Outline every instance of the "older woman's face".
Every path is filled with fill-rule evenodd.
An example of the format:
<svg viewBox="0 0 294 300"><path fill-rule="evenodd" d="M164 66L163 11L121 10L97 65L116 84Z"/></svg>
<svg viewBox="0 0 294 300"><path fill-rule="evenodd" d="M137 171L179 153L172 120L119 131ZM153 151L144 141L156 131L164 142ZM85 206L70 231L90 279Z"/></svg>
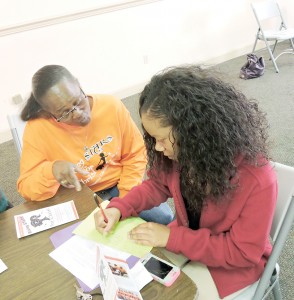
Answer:
<svg viewBox="0 0 294 300"><path fill-rule="evenodd" d="M172 134L172 126L162 127L162 126L159 119L150 118L146 113L143 113L141 117L142 124L144 128L148 133L148 134L154 138L156 143L155 146L155 150L161 152L170 159L173 160L177 160L176 152L175 150L176 148L175 141Z"/></svg>
<svg viewBox="0 0 294 300"><path fill-rule="evenodd" d="M41 99L41 104L43 109L50 113L55 120L59 122L65 123L70 125L81 126L85 126L90 122L91 118L91 106L88 98L84 93L77 82L66 79L62 79L61 81L49 89Z"/></svg>

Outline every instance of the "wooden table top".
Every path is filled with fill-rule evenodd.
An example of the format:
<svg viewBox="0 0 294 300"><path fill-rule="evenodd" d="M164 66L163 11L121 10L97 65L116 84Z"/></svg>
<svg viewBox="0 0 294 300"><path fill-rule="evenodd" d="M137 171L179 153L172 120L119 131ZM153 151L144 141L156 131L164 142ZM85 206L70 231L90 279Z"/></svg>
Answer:
<svg viewBox="0 0 294 300"><path fill-rule="evenodd" d="M61 187L55 197L45 201L37 202L26 202L0 214L0 257L7 266L7 270L0 274L0 298L17 300L58 299L76 299L76 291L73 284L78 284L74 276L50 257L49 253L53 251L54 247L49 238L53 233L82 220L86 218L96 207L95 203L92 199L93 192L87 187L83 185L82 192L77 192L73 189L68 189ZM74 200L80 219L54 228L19 239L17 238L15 228L14 215L22 214L34 210L65 202L70 200ZM170 287L166 287L157 282L153 281L144 287L141 291L143 299L149 300L171 299L176 300L180 299L191 300L195 298L196 292L196 285L188 276L181 272L181 274L174 284ZM160 248L153 248L152 253L166 259L160 251ZM103 299L102 295L94 295L93 300Z"/></svg>

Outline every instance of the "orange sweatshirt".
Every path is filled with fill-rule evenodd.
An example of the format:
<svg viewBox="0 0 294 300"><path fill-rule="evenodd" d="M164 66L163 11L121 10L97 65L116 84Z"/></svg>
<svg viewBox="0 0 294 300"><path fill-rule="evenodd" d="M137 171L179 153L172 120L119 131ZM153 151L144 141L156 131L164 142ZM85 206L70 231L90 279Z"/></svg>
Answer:
<svg viewBox="0 0 294 300"><path fill-rule="evenodd" d="M68 125L64 123L59 123L53 119L37 119L28 121L24 132L22 153L20 165L20 176L17 182L18 191L27 201L39 201L54 197L60 185L52 174L52 166L55 160L66 160L78 165L79 167L89 171L89 176L77 175L81 183L86 185L94 191L98 191L109 188L117 184L121 197L125 195L132 187L141 184L146 165L145 147L141 133L131 118L129 112L120 100L108 95L92 95L93 101L90 123L84 127Z"/></svg>

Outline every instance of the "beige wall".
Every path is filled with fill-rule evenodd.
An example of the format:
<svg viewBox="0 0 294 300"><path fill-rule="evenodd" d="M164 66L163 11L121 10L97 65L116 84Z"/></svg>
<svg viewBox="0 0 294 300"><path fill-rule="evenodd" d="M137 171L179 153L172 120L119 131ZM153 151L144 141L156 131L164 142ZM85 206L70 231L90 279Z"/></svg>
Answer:
<svg viewBox="0 0 294 300"><path fill-rule="evenodd" d="M12 97L18 94L25 98L30 91L30 80L35 71L47 64L63 64L76 75L87 92L106 93L111 93L123 98L138 92L154 73L167 66L188 63L204 63L214 64L244 54L251 51L256 30L256 22L252 13L249 0L160 0L145 5L141 5L126 9L110 11L93 16L31 30L0 36L0 75L1 79L0 142L11 139L9 128L6 118L7 114L19 111L21 106L13 103ZM289 25L294 26L294 1L279 0ZM5 7L0 10L0 18L7 12L12 12L13 8L8 6L22 0L6 1ZM1 23L2 29L8 24ZM58 1L58 5L62 5L63 1ZM32 15L35 8L31 7Z"/></svg>

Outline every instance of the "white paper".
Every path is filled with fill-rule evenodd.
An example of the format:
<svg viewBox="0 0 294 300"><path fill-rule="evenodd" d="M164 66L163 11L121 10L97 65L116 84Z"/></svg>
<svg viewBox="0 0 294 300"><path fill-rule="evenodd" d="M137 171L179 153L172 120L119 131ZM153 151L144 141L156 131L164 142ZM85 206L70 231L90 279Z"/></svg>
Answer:
<svg viewBox="0 0 294 300"><path fill-rule="evenodd" d="M144 266L141 261L138 261L133 267L130 271L131 273L133 278L135 278L136 285L138 289L139 290L140 290L146 285L153 280L152 276L150 274Z"/></svg>
<svg viewBox="0 0 294 300"><path fill-rule="evenodd" d="M0 259L0 273L4 272L7 268L8 269L4 262L3 263L2 259Z"/></svg>
<svg viewBox="0 0 294 300"><path fill-rule="evenodd" d="M96 270L96 254L97 244L109 256L117 257L123 260L127 260L130 254L109 247L84 238L75 234L74 236L69 239L48 255L52 258L76 277L78 278L89 287L93 290L100 282ZM140 289L153 279L152 278L141 262L137 262L137 264L130 270L136 280L136 283L139 289ZM142 269L140 271L140 264Z"/></svg>
<svg viewBox="0 0 294 300"><path fill-rule="evenodd" d="M14 215L16 229L17 237L20 238L46 230L50 228L54 227L70 222L79 218L75 205L73 200L67 202L36 210L32 211L19 215Z"/></svg>
<svg viewBox="0 0 294 300"><path fill-rule="evenodd" d="M97 244L94 242L86 239L79 236L73 236L49 254L50 256L71 273L78 278L83 282L89 287L93 290L99 283L99 279L97 275L95 266L96 258L96 250Z"/></svg>

